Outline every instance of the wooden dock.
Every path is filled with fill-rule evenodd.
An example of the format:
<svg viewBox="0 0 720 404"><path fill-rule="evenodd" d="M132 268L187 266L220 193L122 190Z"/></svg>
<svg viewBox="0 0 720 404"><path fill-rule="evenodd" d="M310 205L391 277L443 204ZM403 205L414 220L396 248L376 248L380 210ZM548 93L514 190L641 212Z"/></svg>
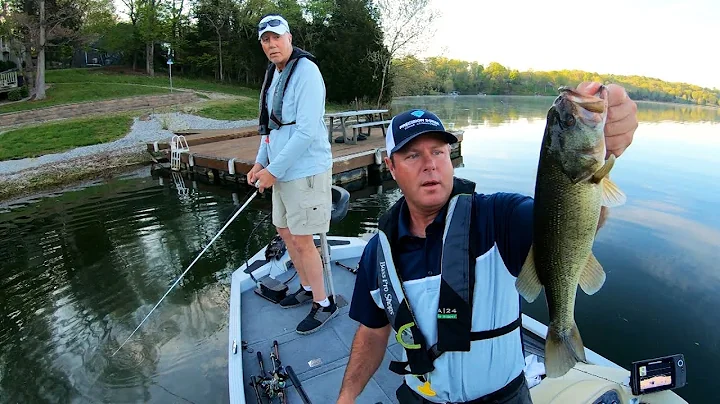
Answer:
<svg viewBox="0 0 720 404"><path fill-rule="evenodd" d="M254 164L260 140L256 125L232 130L189 130L176 132L176 135L184 135L190 150L182 152L180 156L180 170L207 176L211 178L246 184L246 174ZM385 141L382 131L378 128L374 128L366 139L355 144L332 143L333 167L333 184L338 185L345 185L367 178L374 173L383 173L386 169L384 163L385 153ZM164 142L147 143L147 150L158 160L170 160L171 154L170 138ZM454 132L460 140L451 147L451 158L456 161L461 155L462 131Z"/></svg>

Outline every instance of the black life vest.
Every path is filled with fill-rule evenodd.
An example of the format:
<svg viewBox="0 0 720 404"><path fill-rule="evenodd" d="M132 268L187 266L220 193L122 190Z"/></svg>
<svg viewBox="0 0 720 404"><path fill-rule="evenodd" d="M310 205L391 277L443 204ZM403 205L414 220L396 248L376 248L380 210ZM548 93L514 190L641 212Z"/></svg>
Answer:
<svg viewBox="0 0 720 404"><path fill-rule="evenodd" d="M494 338L511 332L520 326L520 313L515 321L500 328L472 333L472 306L475 275L476 244L474 227L475 219L474 192L475 183L464 179L454 178L453 190L451 194L446 221L443 247L438 319L438 342L429 348L405 297L399 272L394 266L392 256L387 254L396 239L400 212L404 203L403 197L379 220L379 240L377 252L377 279L382 303L391 325L396 332L396 338L407 354L407 362L391 361L390 370L401 375L413 374L424 382L423 375L431 372L435 369L433 362L446 351L470 351L471 341Z"/></svg>
<svg viewBox="0 0 720 404"><path fill-rule="evenodd" d="M259 125L258 131L260 135L268 135L271 129L277 129L283 126L295 124L295 121L286 123L282 122L282 107L284 95L287 86L300 58L306 58L317 65L318 63L316 59L312 54L297 47L293 47L293 51L285 67L282 72L275 89L272 112L268 114L267 101L267 92L272 82L276 68L275 64L270 63L266 71L264 80L261 91Z"/></svg>

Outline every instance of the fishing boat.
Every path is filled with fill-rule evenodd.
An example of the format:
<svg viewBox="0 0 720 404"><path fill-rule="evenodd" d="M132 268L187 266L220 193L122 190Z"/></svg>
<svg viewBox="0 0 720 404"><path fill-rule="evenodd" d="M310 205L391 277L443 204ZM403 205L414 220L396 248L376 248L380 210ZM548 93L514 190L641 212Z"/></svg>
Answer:
<svg viewBox="0 0 720 404"><path fill-rule="evenodd" d="M290 292L299 287L288 252L266 254L265 246L232 274L229 319L228 367L230 404L246 403L327 404L336 402L349 356L351 344L358 324L348 316L358 263L366 243L363 238L319 235L315 239L325 266L325 281L340 310L338 315L313 334L301 335L295 332L295 326L306 316L309 309L307 305L285 310L262 293L264 288L268 295L287 286ZM565 375L558 378L544 378L538 375L539 383L529 383L532 400L537 403L687 403L671 389L635 396L630 386L630 371L585 347L588 363L579 363ZM384 360L357 400L357 404L396 403L395 390L402 382L401 377L387 369L391 360L402 360L402 348L391 333ZM532 377L527 367L543 363L546 326L523 313L521 330L526 364L526 377ZM333 186L333 223L342 220L348 210L349 194L342 188Z"/></svg>

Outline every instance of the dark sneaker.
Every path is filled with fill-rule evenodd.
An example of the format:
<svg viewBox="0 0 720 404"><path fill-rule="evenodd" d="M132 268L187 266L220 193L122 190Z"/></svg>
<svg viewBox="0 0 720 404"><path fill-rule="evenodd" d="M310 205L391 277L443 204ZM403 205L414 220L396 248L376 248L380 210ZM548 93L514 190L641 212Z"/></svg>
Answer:
<svg viewBox="0 0 720 404"><path fill-rule="evenodd" d="M322 307L319 303L315 302L312 303L312 309L306 318L297 326L296 331L300 334L309 334L316 331L338 314L339 310L336 304L331 300L331 304L327 307Z"/></svg>
<svg viewBox="0 0 720 404"><path fill-rule="evenodd" d="M301 285L299 290L287 296L278 303L283 308L290 308L299 306L307 302L312 301L312 291L305 291Z"/></svg>

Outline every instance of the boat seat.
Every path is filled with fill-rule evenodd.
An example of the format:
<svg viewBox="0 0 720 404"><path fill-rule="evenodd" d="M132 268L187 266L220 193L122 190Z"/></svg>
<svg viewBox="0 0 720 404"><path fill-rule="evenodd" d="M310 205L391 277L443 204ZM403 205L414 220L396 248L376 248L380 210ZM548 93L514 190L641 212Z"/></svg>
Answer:
<svg viewBox="0 0 720 404"><path fill-rule="evenodd" d="M341 221L346 215L348 210L350 193L344 188L338 186L332 185L331 188L332 200L331 219L331 223L336 223Z"/></svg>

